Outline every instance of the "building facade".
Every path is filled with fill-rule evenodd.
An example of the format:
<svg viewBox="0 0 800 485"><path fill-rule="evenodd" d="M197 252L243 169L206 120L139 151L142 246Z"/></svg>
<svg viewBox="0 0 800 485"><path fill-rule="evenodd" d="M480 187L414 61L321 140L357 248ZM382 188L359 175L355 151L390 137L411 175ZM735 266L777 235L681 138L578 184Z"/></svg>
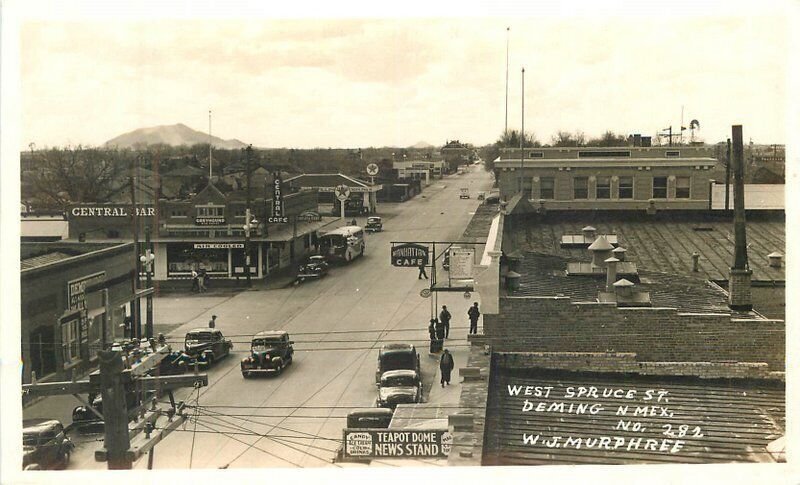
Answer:
<svg viewBox="0 0 800 485"><path fill-rule="evenodd" d="M324 214L339 215L341 206L335 194L335 189L340 186L346 186L350 192L348 199L344 201L345 205L345 216L352 216L372 214L377 213L377 193L382 190L382 184L369 184L368 182L341 174L302 174L285 180L288 190L295 193L300 192L307 192L313 194L317 201L317 210Z"/></svg>
<svg viewBox="0 0 800 485"><path fill-rule="evenodd" d="M519 149L504 150L494 164L501 197L508 200L521 191L540 209L548 210L599 209L648 209L653 210L708 209L710 200L711 171L718 162L713 156L713 147L680 146L676 147L586 147L525 149L524 157Z"/></svg>

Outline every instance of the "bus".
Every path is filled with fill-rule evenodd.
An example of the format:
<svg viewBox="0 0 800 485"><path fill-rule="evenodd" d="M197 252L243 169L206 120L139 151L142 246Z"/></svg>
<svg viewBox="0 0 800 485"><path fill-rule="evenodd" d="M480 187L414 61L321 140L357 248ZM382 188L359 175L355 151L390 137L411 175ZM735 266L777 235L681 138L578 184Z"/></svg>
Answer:
<svg viewBox="0 0 800 485"><path fill-rule="evenodd" d="M364 254L365 247L364 230L359 226L348 225L326 233L319 237L320 254L325 257L327 261L351 261L357 257Z"/></svg>

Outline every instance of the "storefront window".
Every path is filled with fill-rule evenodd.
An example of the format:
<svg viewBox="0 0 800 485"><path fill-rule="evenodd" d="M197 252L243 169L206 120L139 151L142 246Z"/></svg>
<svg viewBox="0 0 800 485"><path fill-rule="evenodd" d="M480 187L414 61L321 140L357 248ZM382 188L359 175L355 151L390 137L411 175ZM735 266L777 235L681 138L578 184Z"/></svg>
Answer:
<svg viewBox="0 0 800 485"><path fill-rule="evenodd" d="M233 274L238 275L245 275L244 265L245 267L245 254L244 249L232 249L231 253L231 257L233 270ZM258 244L250 243L250 270L251 276L257 274L258 264Z"/></svg>
<svg viewBox="0 0 800 485"><path fill-rule="evenodd" d="M168 277L181 276L190 276L193 269L197 271L204 269L211 275L228 276L228 249L195 249L194 243L169 243L167 246L167 257Z"/></svg>

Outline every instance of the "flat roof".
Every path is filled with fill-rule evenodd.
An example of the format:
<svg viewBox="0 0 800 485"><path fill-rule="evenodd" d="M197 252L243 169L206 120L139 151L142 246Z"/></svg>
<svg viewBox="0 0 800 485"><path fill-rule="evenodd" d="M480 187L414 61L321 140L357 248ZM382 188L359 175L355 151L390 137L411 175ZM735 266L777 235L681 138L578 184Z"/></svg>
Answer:
<svg viewBox="0 0 800 485"><path fill-rule="evenodd" d="M745 200L745 210L785 210L785 184L744 184ZM712 185L711 195L712 199L711 207L715 210L725 210L725 185L720 183ZM733 184L729 185L729 209L733 211Z"/></svg>

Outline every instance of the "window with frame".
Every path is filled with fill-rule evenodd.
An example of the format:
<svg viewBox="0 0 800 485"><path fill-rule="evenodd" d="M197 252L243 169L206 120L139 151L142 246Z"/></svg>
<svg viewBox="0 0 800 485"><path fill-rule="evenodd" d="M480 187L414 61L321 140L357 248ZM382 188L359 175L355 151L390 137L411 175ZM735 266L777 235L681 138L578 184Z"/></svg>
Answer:
<svg viewBox="0 0 800 485"><path fill-rule="evenodd" d="M676 177L676 198L686 199L690 198L690 177Z"/></svg>
<svg viewBox="0 0 800 485"><path fill-rule="evenodd" d="M653 177L652 198L657 199L667 199L667 177Z"/></svg>
<svg viewBox="0 0 800 485"><path fill-rule="evenodd" d="M620 176L619 179L619 199L633 199L633 177L629 176Z"/></svg>
<svg viewBox="0 0 800 485"><path fill-rule="evenodd" d="M601 176L596 178L596 199L610 199L611 195L611 188L610 177L605 176Z"/></svg>
<svg viewBox="0 0 800 485"><path fill-rule="evenodd" d="M69 364L79 359L79 327L80 319L76 318L63 323L61 328L63 355L65 364Z"/></svg>
<svg viewBox="0 0 800 485"><path fill-rule="evenodd" d="M204 207L197 207L197 211L198 217L223 217L224 213L224 206L206 206Z"/></svg>
<svg viewBox="0 0 800 485"><path fill-rule="evenodd" d="M554 196L555 180L553 177L541 177L540 180L540 199L549 199L551 200L555 198Z"/></svg>
<svg viewBox="0 0 800 485"><path fill-rule="evenodd" d="M574 188L573 199L588 199L588 177L575 177L573 180Z"/></svg>

